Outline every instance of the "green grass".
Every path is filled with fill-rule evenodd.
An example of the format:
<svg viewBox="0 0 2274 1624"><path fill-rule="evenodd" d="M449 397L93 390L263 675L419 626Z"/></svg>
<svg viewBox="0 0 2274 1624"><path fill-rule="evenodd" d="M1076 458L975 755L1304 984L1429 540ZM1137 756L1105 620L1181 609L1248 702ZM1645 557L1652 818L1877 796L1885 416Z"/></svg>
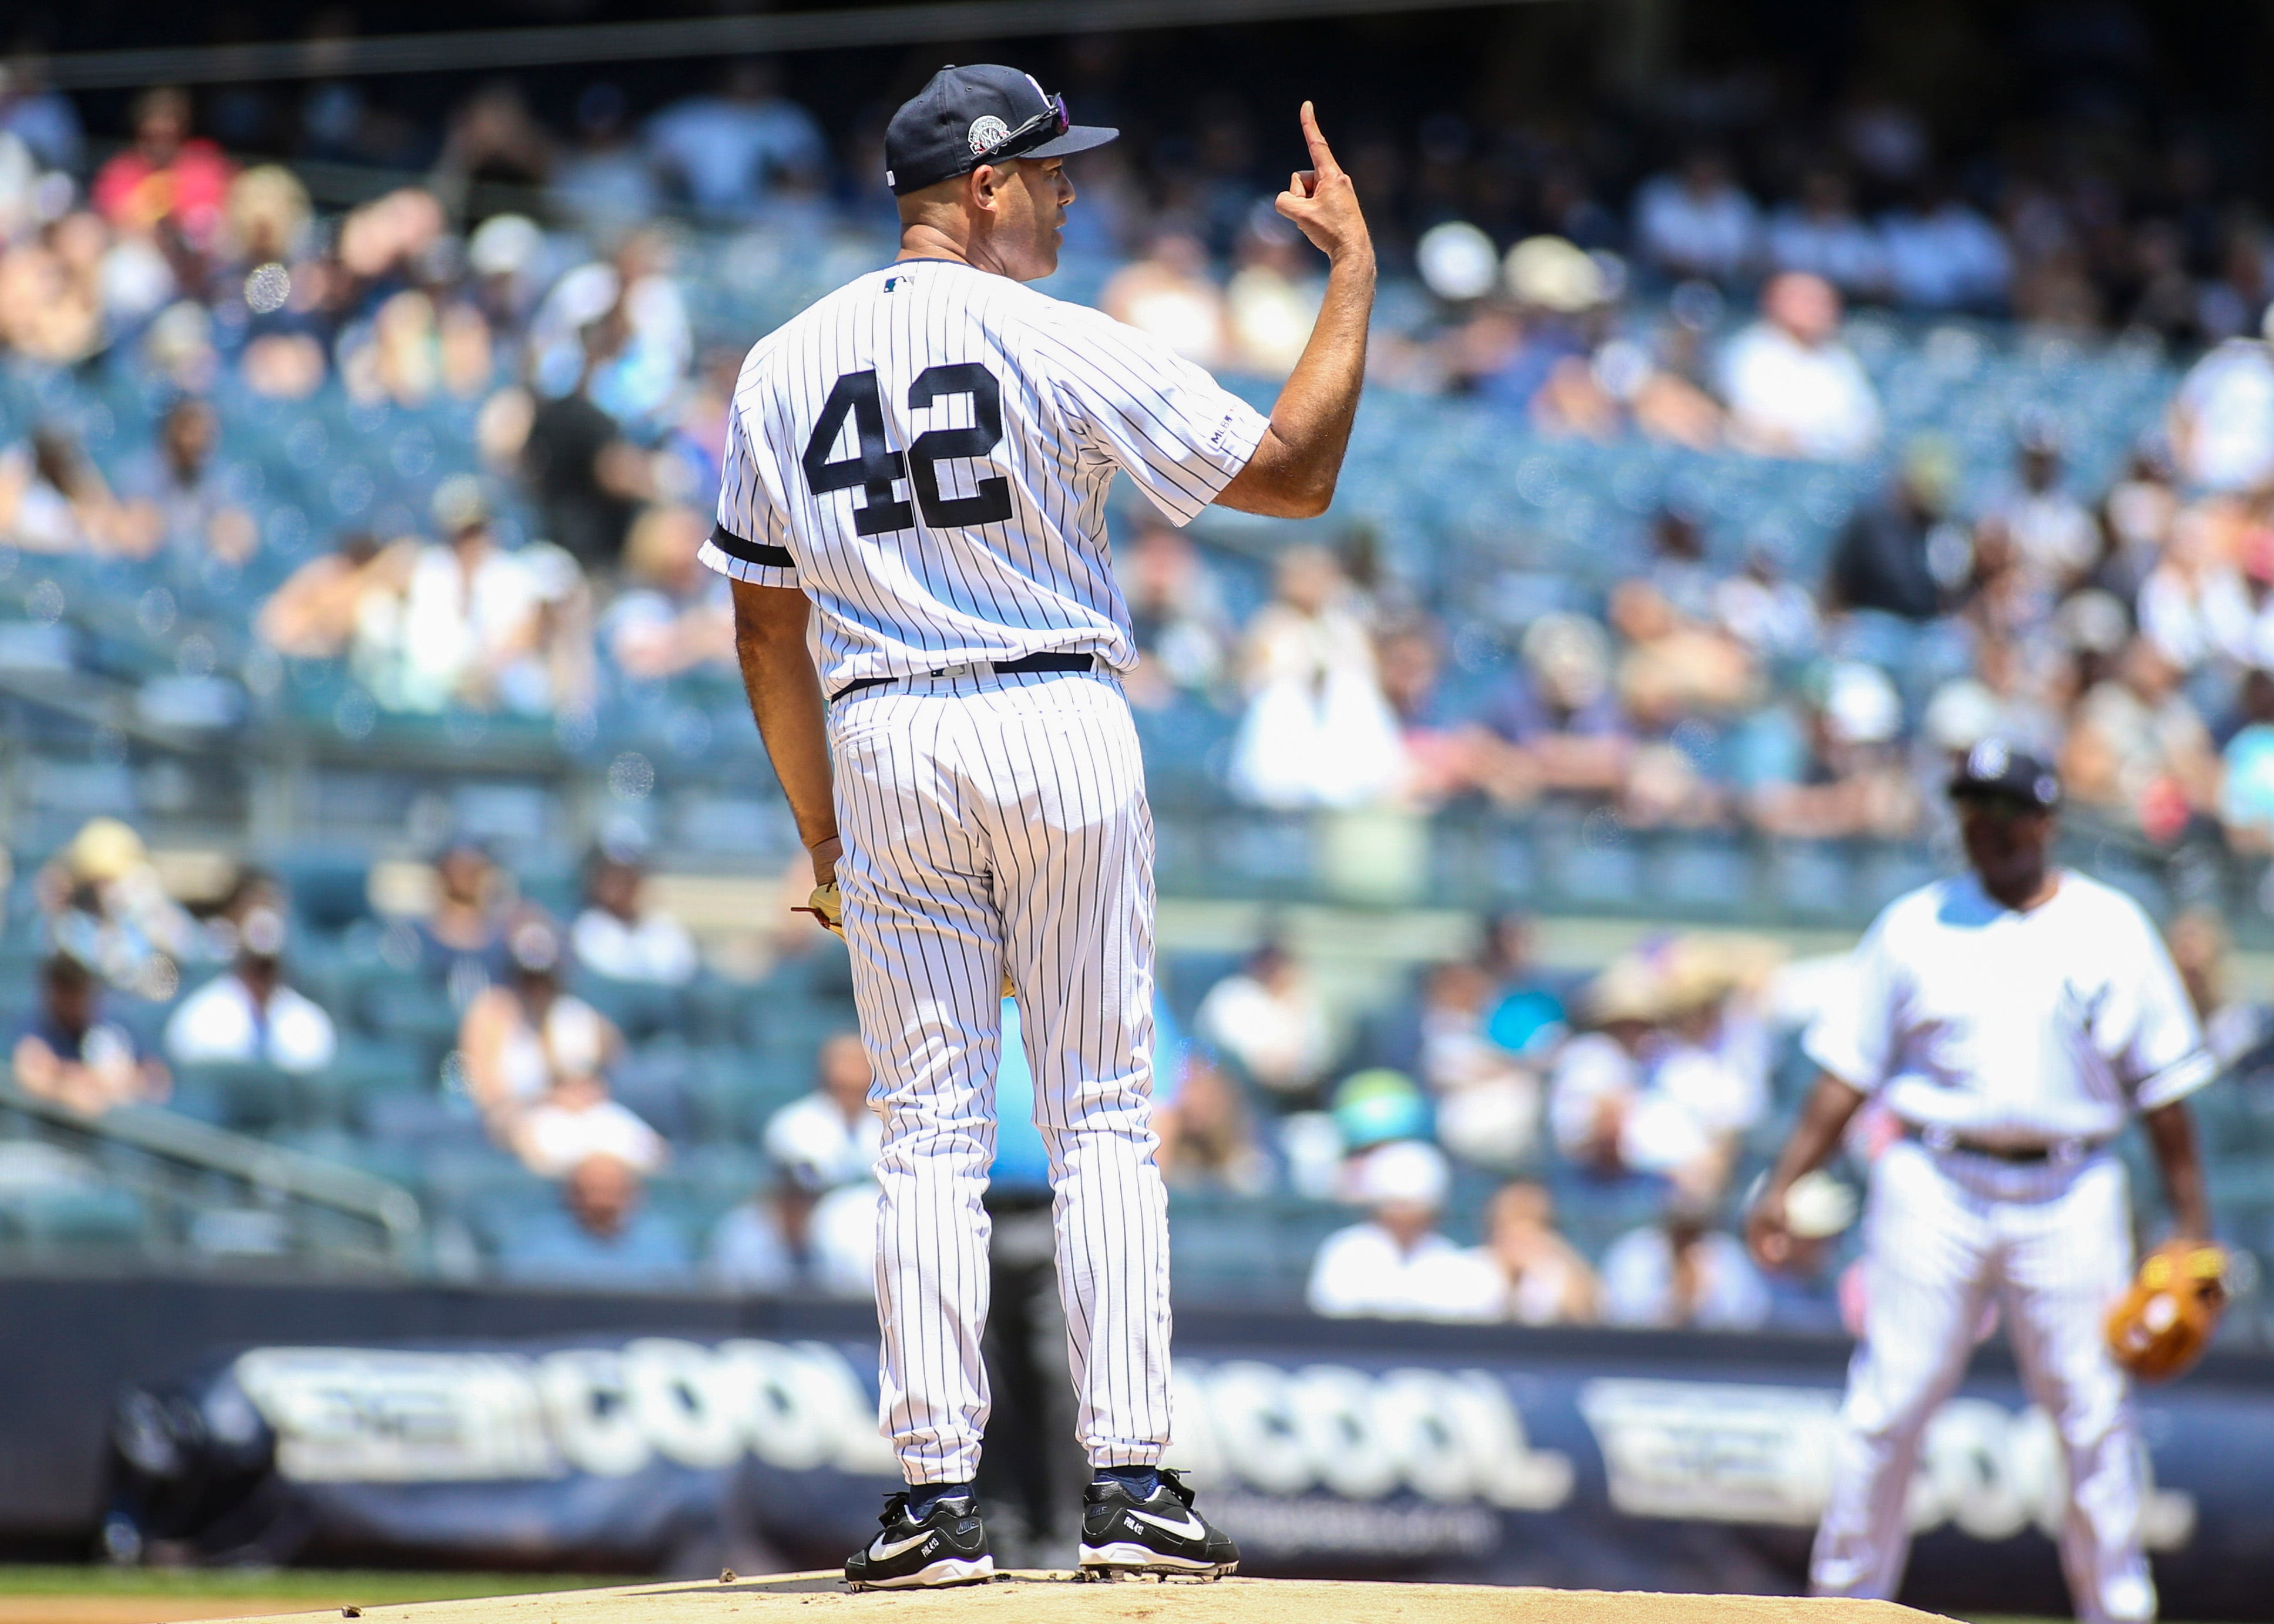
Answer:
<svg viewBox="0 0 2274 1624"><path fill-rule="evenodd" d="M83 1566L0 1564L0 1595L172 1595L280 1597L378 1605L583 1589L638 1583L642 1575L266 1568L153 1569Z"/></svg>

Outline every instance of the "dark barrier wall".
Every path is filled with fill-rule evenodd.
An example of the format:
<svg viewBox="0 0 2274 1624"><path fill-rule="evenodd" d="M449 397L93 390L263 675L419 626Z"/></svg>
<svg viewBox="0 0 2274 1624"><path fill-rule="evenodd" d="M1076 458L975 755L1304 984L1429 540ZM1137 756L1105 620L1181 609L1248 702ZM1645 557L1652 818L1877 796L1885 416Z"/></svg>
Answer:
<svg viewBox="0 0 2274 1624"><path fill-rule="evenodd" d="M874 1433L874 1322L864 1306L206 1283L12 1281L0 1297L0 1533L95 1538L102 1520L207 1554L305 1560L689 1567L723 1553L829 1564L868 1534L892 1462ZM1668 1590L1796 1590L1824 1482L1844 1346L1791 1339L1434 1327L1187 1312L1179 1315L1178 1463L1194 1469L1254 1572L1368 1575ZM2058 1445L1993 1349L1933 1425L1911 1505L1921 1535L1906 1600L1973 1611L2055 1612L2064 1605L2050 1539L2063 1493ZM2274 1363L2225 1359L2141 1401L2155 1479L2148 1530L2169 1615L2274 1618Z"/></svg>

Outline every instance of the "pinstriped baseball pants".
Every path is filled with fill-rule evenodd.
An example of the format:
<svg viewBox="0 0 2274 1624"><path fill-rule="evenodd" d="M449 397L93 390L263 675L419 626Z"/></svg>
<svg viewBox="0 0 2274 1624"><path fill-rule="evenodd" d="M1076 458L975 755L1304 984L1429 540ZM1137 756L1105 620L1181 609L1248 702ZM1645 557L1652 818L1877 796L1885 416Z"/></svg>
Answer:
<svg viewBox="0 0 2274 1624"><path fill-rule="evenodd" d="M1154 918L1153 832L1136 734L1117 680L1099 673L990 674L907 680L860 693L832 708L830 733L843 855L839 869L860 1020L883 1123L877 1292L882 1335L880 1422L911 1484L972 1479L990 1404L980 1343L989 1306L989 1221L982 1204L996 1139L994 1104L1004 972L1015 986L1035 1083L1036 1122L1050 1153L1058 1279L1068 1325L1081 1441L1094 1466L1156 1464L1170 1432L1166 1200L1150 1122Z"/></svg>

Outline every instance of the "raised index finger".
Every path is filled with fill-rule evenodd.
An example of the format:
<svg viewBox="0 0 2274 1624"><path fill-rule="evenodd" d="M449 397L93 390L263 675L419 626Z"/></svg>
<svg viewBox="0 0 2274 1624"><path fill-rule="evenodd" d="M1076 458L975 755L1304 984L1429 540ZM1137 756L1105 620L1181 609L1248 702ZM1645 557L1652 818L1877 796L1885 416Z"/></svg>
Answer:
<svg viewBox="0 0 2274 1624"><path fill-rule="evenodd" d="M1313 102L1307 100L1301 104L1299 118L1314 170L1321 174L1339 173L1339 168L1316 121Z"/></svg>

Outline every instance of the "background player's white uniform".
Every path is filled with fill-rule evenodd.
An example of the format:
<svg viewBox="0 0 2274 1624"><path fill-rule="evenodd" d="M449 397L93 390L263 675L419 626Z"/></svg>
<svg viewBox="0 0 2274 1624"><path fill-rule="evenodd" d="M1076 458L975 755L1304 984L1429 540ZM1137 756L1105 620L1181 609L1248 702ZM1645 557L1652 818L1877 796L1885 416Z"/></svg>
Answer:
<svg viewBox="0 0 2274 1624"><path fill-rule="evenodd" d="M826 693L842 857L839 867L861 1024L884 1114L878 1260L883 1423L911 1484L972 1479L989 1403L979 1342L988 1305L988 1222L981 1204L992 1152L1003 974L1014 982L1053 1176L1060 1285L1067 1311L1081 1440L1094 1467L1156 1464L1170 1429L1166 1207L1151 1127L1153 838L1137 742L1117 676L1136 659L1126 606L1111 577L1103 506L1117 469L1179 523L1209 503L1255 450L1266 419L1156 342L1103 316L950 260L904 260L856 279L755 346L738 382L710 566L746 582L804 590L816 605L815 648ZM1096 657L1093 673L1003 675L993 665L1049 652Z"/></svg>
<svg viewBox="0 0 2274 1624"><path fill-rule="evenodd" d="M2088 1620L2151 1618L2156 1600L2139 1541L2142 1462L2126 1383L2104 1347L2102 1317L2130 1281L2133 1246L2124 1168L2105 1147L2132 1113L2172 1102L2208 1081L2216 1071L2173 966L2150 920L2121 892L2067 871L2052 899L2025 915L2003 907L1970 876L1929 885L1891 904L1857 948L1858 998L1819 1020L1804 1041L1811 1059L1924 1132L1888 1149L1872 1169L1865 1226L1866 1324L1841 1414L1832 1494L1815 1544L1811 1578L1818 1593L1887 1598L1899 1583L1909 1542L1904 1505L1924 1425L1962 1377L1988 1296L1995 1292L2029 1395L2052 1417L2065 1447L2071 1503L2059 1546L2078 1616ZM1953 1140L2054 1150L2043 1162L2015 1165L1954 1146Z"/></svg>

